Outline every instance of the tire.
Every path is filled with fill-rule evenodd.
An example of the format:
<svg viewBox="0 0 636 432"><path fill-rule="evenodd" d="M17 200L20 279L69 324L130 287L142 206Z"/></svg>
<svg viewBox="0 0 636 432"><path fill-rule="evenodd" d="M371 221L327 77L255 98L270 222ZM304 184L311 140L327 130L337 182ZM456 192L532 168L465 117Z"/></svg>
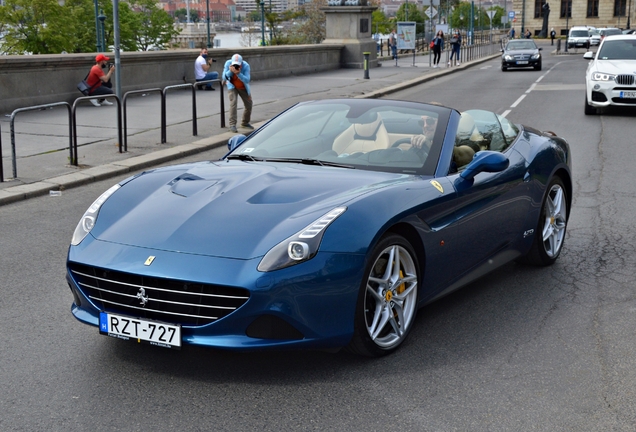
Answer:
<svg viewBox="0 0 636 432"><path fill-rule="evenodd" d="M595 115L597 112L596 108L589 105L587 97L587 95L586 94L585 101L585 108L584 113L585 111L585 115Z"/></svg>
<svg viewBox="0 0 636 432"><path fill-rule="evenodd" d="M506 70L507 72L507 67L506 67L502 65L501 68L501 70L505 72Z"/></svg>
<svg viewBox="0 0 636 432"><path fill-rule="evenodd" d="M548 266L554 264L560 254L563 247L569 213L567 194L563 181L558 177L554 177L548 185L541 210L531 249L527 255L518 261L537 266Z"/></svg>
<svg viewBox="0 0 636 432"><path fill-rule="evenodd" d="M394 352L406 338L414 323L417 311L418 288L420 275L417 257L413 248L408 241L399 235L389 234L380 241L369 256L357 301L354 323L354 335L347 349L351 353L372 357L379 357Z"/></svg>
<svg viewBox="0 0 636 432"><path fill-rule="evenodd" d="M533 68L537 71L541 71L542 69L542 64L541 62Z"/></svg>

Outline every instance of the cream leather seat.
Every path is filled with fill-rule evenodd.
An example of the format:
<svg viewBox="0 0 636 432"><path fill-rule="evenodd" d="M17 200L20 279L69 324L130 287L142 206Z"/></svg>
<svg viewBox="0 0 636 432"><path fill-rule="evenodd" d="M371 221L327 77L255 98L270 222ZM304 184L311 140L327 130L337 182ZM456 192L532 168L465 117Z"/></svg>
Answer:
<svg viewBox="0 0 636 432"><path fill-rule="evenodd" d="M345 153L350 154L361 152L365 153L374 150L387 149L390 145L390 139L380 115L376 113L374 120L368 123L355 123L334 139L333 150L340 155Z"/></svg>

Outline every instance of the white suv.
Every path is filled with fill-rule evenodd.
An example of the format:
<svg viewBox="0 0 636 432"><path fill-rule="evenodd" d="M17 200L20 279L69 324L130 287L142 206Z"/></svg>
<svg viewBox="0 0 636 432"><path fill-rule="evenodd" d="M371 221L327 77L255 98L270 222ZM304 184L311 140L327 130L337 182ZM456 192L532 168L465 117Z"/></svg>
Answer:
<svg viewBox="0 0 636 432"><path fill-rule="evenodd" d="M573 26L569 31L568 35L567 44L568 48L573 48L584 47L588 48L590 43L590 30L594 30L594 27L582 26Z"/></svg>
<svg viewBox="0 0 636 432"><path fill-rule="evenodd" d="M586 90L585 115L597 114L597 108L602 108L610 106L627 106L636 107L636 38L632 35L610 35L603 39L596 53L589 51L585 53L584 58L591 60L586 71Z"/></svg>

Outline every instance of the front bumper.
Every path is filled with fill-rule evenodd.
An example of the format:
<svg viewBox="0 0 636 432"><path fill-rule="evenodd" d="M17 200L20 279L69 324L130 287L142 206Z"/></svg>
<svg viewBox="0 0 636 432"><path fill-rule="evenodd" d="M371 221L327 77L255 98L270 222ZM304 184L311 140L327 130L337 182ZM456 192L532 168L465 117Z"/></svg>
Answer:
<svg viewBox="0 0 636 432"><path fill-rule="evenodd" d="M516 59L512 61L502 60L502 67L509 68L519 68L534 67L538 66L541 62L540 56L538 59L528 59L518 60Z"/></svg>
<svg viewBox="0 0 636 432"><path fill-rule="evenodd" d="M586 86L588 104L594 107L601 108L611 106L636 106L636 85L620 85L614 81L593 81Z"/></svg>
<svg viewBox="0 0 636 432"><path fill-rule="evenodd" d="M239 288L249 291L249 299L234 311L216 321L203 325L182 325L182 343L186 344L242 351L291 348L326 349L346 346L352 337L355 308L364 266L364 255L327 253L321 252L307 262L273 272L263 273L256 270L260 258L249 260L238 260L145 249L102 242L93 240L69 249L68 261L72 266L76 263L98 269L129 274L155 280L162 278L176 285L190 283L212 284ZM116 313L122 313L117 306L105 306L94 299L90 299L87 290L72 272L67 271L67 280L74 299L71 311L79 321L98 327L100 309ZM143 265L149 255L155 256L152 266ZM136 316L128 310L124 315L145 318L143 310ZM295 329L297 337L285 338L291 328ZM150 294L149 307L154 303ZM275 333L281 326L285 328L279 333Z"/></svg>

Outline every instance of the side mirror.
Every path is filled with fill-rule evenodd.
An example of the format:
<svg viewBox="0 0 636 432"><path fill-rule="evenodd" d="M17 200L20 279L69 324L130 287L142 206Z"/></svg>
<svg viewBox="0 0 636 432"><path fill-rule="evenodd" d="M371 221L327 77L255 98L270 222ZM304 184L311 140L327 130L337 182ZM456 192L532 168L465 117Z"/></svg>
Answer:
<svg viewBox="0 0 636 432"><path fill-rule="evenodd" d="M594 57L594 52L590 51L586 52L583 57L585 58L584 59L592 60Z"/></svg>
<svg viewBox="0 0 636 432"><path fill-rule="evenodd" d="M542 47L538 47L538 50L541 51L542 51L543 48Z"/></svg>
<svg viewBox="0 0 636 432"><path fill-rule="evenodd" d="M473 159L460 174L460 177L466 180L471 180L478 174L482 172L500 172L509 167L509 159L503 153L492 151L481 151L476 153Z"/></svg>
<svg viewBox="0 0 636 432"><path fill-rule="evenodd" d="M239 134L234 136L228 140L228 148L231 152L233 150L241 144L246 138L246 136L241 134Z"/></svg>

